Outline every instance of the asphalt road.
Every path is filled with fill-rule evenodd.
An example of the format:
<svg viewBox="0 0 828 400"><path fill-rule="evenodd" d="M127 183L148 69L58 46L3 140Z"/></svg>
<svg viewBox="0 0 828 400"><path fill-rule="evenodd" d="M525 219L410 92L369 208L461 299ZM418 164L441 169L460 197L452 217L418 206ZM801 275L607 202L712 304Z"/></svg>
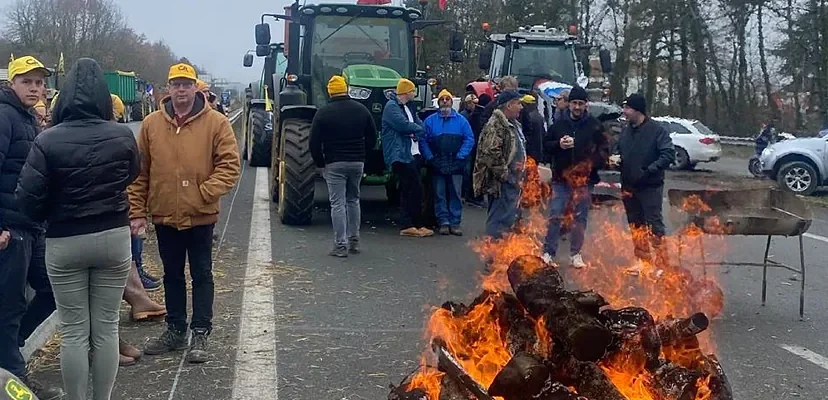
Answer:
<svg viewBox="0 0 828 400"><path fill-rule="evenodd" d="M374 187L363 190L363 254L339 260L328 256L332 240L324 187L317 185L317 208L312 226L298 228L280 225L262 188L267 170L245 167L238 187L223 199L215 257L216 283L215 330L211 338L214 360L198 367L182 363L182 353L143 359L136 366L120 369L113 399L335 399L383 399L388 395L388 383L397 383L415 368L425 346L422 331L431 307L447 300L470 301L479 291L478 282L484 266L469 246L469 240L482 233L485 217L483 210L469 208L464 211L465 237L400 238L393 222L395 211L385 206L383 192ZM712 337L737 399L825 398L828 391L828 312L825 299L828 275L822 260L828 253L828 212L815 210L815 220L804 243L807 274L805 321L798 320L798 282L791 272L771 269L768 275L768 303L760 307L762 270L754 267L724 267L711 269L725 291L725 310L711 325ZM584 255L588 263L596 258L589 253L630 253L630 248L598 240L606 230L606 222L623 230L623 216L609 209L593 212ZM741 179L736 163L721 162L717 165L699 166L713 171L672 174L668 186L691 188ZM727 237L718 254L712 251L709 257L760 262L766 239L759 237ZM163 328L162 323L136 324L123 319L120 332L129 342L140 343ZM796 239L773 239L772 259L796 266L799 259ZM45 381L61 382L56 365L40 365L34 372ZM636 285L635 278L620 278L619 284Z"/></svg>

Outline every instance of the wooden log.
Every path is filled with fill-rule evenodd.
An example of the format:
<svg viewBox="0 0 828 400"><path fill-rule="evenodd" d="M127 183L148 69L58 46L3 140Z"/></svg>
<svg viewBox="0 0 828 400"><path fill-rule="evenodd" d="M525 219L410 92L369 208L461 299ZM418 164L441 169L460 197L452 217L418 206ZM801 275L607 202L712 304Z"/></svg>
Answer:
<svg viewBox="0 0 828 400"><path fill-rule="evenodd" d="M697 383L702 375L695 371L670 363L664 363L651 374L651 379L647 384L650 392L656 395L659 399L668 400L692 400L696 398L698 388Z"/></svg>
<svg viewBox="0 0 828 400"><path fill-rule="evenodd" d="M711 354L703 357L702 367L703 373L711 378L708 381L707 385L711 393L710 400L733 400L734 398L733 392L723 369L718 359L715 355Z"/></svg>
<svg viewBox="0 0 828 400"><path fill-rule="evenodd" d="M550 371L552 380L559 382L564 385L574 387L579 395L592 400L628 400L617 388L614 384L599 366L592 362L587 362L579 361L570 356L556 352L551 359L545 361L545 363Z"/></svg>
<svg viewBox="0 0 828 400"><path fill-rule="evenodd" d="M408 385L405 381L399 385L401 386L388 385L391 390L386 400L429 400L424 390L419 388L415 388L410 390L407 389Z"/></svg>
<svg viewBox="0 0 828 400"><path fill-rule="evenodd" d="M651 314L645 309L638 307L629 307L618 310L601 310L601 316L613 335L613 341L608 350L608 355L605 359L613 365L623 365L626 370L639 371L646 369L652 371L660 366L661 342L655 322Z"/></svg>
<svg viewBox="0 0 828 400"><path fill-rule="evenodd" d="M463 368L457 360L445 348L439 340L434 340L432 344L432 348L438 358L438 369L443 372L450 378L455 380L461 385L475 396L476 400L494 400L479 383L474 380Z"/></svg>
<svg viewBox="0 0 828 400"><path fill-rule="evenodd" d="M439 399L436 400L475 400L474 395L467 390L464 386L448 375L445 375L441 380L441 385Z"/></svg>
<svg viewBox="0 0 828 400"><path fill-rule="evenodd" d="M673 318L660 321L657 327L658 334L663 344L668 346L672 346L688 339L702 332L708 328L709 324L709 318L703 313L699 312L687 318Z"/></svg>
<svg viewBox="0 0 828 400"><path fill-rule="evenodd" d="M547 368L538 358L527 353L521 353L512 358L508 364L498 373L488 391L491 396L502 396L506 400L587 400L568 389L561 383L553 381Z"/></svg>
<svg viewBox="0 0 828 400"><path fill-rule="evenodd" d="M529 314L535 318L543 314L553 293L563 289L563 280L557 269L546 263L539 257L531 255L522 255L511 262L507 270L507 277L515 294Z"/></svg>

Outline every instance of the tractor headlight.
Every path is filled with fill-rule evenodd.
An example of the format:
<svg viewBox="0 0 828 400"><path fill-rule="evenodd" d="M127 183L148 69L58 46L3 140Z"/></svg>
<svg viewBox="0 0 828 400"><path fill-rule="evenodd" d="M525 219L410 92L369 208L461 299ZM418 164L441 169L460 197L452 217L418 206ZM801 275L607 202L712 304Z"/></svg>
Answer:
<svg viewBox="0 0 828 400"><path fill-rule="evenodd" d="M350 98L358 100L364 100L369 98L371 94L371 89L353 86L350 86L348 93Z"/></svg>

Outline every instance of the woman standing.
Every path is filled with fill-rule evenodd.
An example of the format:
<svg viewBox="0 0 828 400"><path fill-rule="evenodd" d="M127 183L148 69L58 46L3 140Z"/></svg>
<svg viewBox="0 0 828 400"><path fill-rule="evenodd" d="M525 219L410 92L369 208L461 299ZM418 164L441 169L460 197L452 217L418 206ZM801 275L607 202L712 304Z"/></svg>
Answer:
<svg viewBox="0 0 828 400"><path fill-rule="evenodd" d="M74 66L68 75L53 113L53 127L38 135L21 173L16 193L21 210L35 220L48 222L46 245L46 263L61 322L61 369L68 400L86 400L90 365L90 352L94 353L91 368L94 400L109 400L117 373L119 358L118 324L120 303L131 265L130 237L126 189L139 173L139 155L136 140L128 127L112 122L113 105L103 72L94 60L82 57Z"/></svg>

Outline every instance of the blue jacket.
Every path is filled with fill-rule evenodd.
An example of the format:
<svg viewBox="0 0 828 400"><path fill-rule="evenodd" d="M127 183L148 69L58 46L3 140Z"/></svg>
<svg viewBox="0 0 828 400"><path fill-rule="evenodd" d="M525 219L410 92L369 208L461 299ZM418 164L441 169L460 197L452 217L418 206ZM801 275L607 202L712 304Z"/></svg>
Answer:
<svg viewBox="0 0 828 400"><path fill-rule="evenodd" d="M381 140L384 159L386 167L390 169L392 164L396 162L409 163L413 162L413 157L411 153L411 134L415 135L415 140L420 141L423 137L424 131L422 126L423 124L413 107L413 102L406 105L411 112L415 122L409 122L401 104L394 98L388 101L385 106L383 111L381 123L382 127Z"/></svg>
<svg viewBox="0 0 828 400"><path fill-rule="evenodd" d="M425 119L425 134L423 139L420 143L420 150L426 160L430 161L436 173L443 175L463 174L466 167L466 162L475 144L474 135L468 120L454 110L451 110L451 115L444 116L437 112Z"/></svg>

